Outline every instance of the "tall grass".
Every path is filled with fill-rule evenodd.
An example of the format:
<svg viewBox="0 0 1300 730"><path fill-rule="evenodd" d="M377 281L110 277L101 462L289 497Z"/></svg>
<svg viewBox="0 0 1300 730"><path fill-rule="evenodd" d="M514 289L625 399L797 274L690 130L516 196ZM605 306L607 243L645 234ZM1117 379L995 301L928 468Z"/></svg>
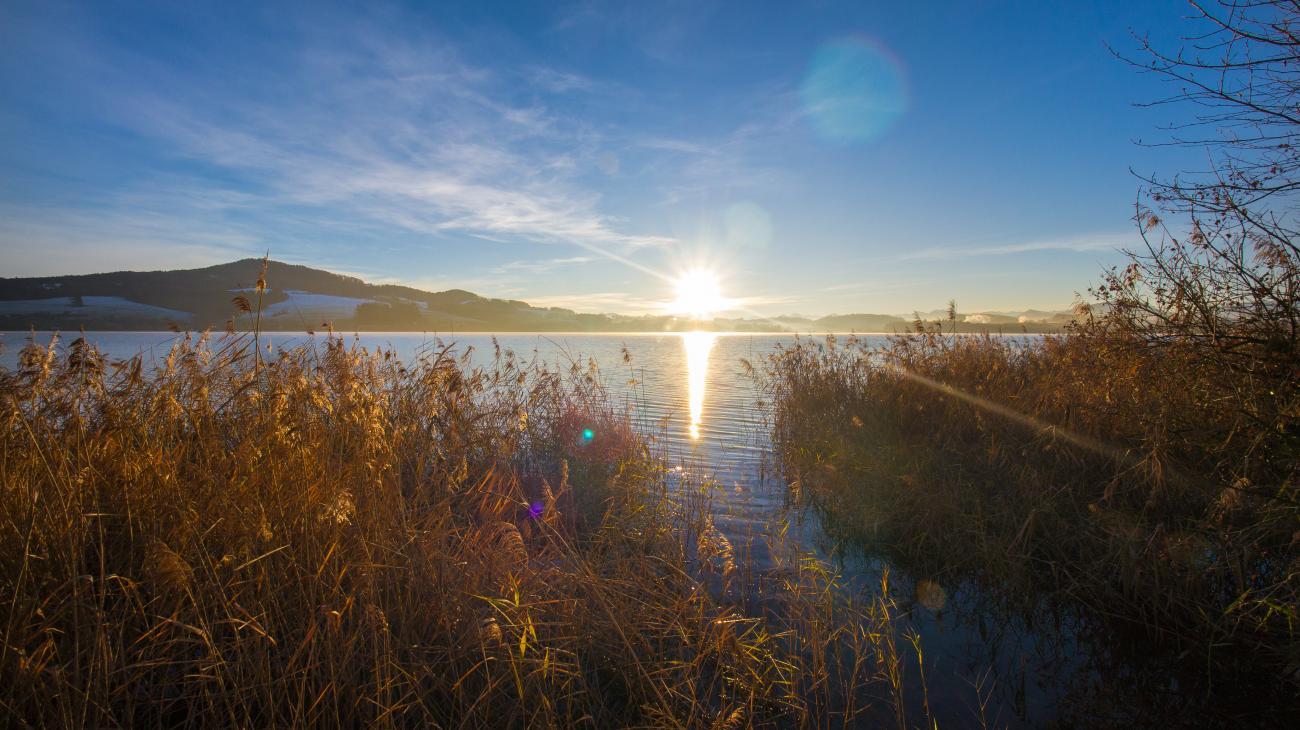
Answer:
<svg viewBox="0 0 1300 730"><path fill-rule="evenodd" d="M1204 344L1175 336L1151 339L1131 335L1099 316L1064 336L1029 339L944 335L936 327L873 346L858 340L797 343L770 356L761 373L773 405L773 440L787 475L804 501L818 507L837 534L925 573L976 581L1002 593L1085 607L1109 632L1137 630L1149 646L1166 647L1205 679L1204 693L1236 680L1248 683L1257 697L1289 696L1293 712L1300 681L1297 599L1300 593L1300 506L1297 479L1299 392L1295 370L1234 372L1203 356Z"/></svg>
<svg viewBox="0 0 1300 730"><path fill-rule="evenodd" d="M499 351L490 366L474 367L447 347L432 348L413 363L329 337L298 349L271 353L248 335L182 337L157 369L139 358L110 364L85 341L28 345L17 368L0 374L0 712L18 726L144 726L737 727L768 724L826 728L874 713L910 722L895 702L905 659L892 641L889 603L855 604L833 588L835 578L816 562L787 549L779 572L747 577L726 537L712 525L707 498L685 498L669 489L662 463L609 404L595 374L582 368L559 371Z"/></svg>

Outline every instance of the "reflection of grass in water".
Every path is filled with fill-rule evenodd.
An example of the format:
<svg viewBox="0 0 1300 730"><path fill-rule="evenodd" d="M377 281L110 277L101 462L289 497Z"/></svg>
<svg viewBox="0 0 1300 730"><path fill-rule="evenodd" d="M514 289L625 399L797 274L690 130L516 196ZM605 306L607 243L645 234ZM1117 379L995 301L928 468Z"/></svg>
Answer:
<svg viewBox="0 0 1300 730"><path fill-rule="evenodd" d="M745 548L720 540L707 498L668 500L664 470L622 416L611 411L597 377L581 366L555 372L502 352L484 369L435 346L414 363L329 338L314 347L253 356L249 335L211 342L182 337L156 373L137 360L109 365L81 339L64 349L30 345L15 371L0 372L0 581L5 593L0 699L8 715L35 725L368 725L735 726L764 722L822 726L859 715L873 696L888 705L903 681L887 603L856 606L833 591L834 577L819 563L789 549L758 592L705 591L712 576L754 585L760 578L745 569Z"/></svg>
<svg viewBox="0 0 1300 730"><path fill-rule="evenodd" d="M1183 659L1184 676L1222 697L1233 684L1254 698L1292 694L1300 652L1293 626L1300 587L1293 536L1298 507L1287 487L1294 437L1247 416L1279 383L1252 382L1214 371L1169 342L1156 349L1099 327L1024 344L996 338L943 336L934 331L896 338L875 351L858 342L801 343L772 355L762 374L772 402L774 446L802 502L815 505L831 532L921 576L945 576L948 583L968 581L1013 604L1032 607L1042 601L1088 607L1089 628L1126 632L1138 645ZM1168 698L1127 696L1126 700L1186 705L1187 689ZM1258 702L1222 711L1261 712Z"/></svg>

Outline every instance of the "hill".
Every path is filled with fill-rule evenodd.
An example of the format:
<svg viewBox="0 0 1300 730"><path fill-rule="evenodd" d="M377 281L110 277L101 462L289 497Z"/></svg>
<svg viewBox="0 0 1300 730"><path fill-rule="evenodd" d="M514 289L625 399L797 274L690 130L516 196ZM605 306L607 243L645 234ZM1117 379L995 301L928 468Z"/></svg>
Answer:
<svg viewBox="0 0 1300 730"><path fill-rule="evenodd" d="M272 261L267 264L267 288L262 299L262 329L292 331L326 329L373 331L657 331L685 328L691 323L669 317L577 313L569 309L534 307L523 301L489 298L458 289L432 293L406 286L368 283L356 278L304 266ZM263 261L258 259L248 259L197 269L141 272L133 271L31 278L0 278L0 330L61 329L129 330L176 327L194 329L253 326L250 316L240 311L233 299L242 294L251 300Z"/></svg>
<svg viewBox="0 0 1300 730"><path fill-rule="evenodd" d="M678 331L703 325L716 330L824 332L902 332L911 328L911 318L874 314L832 315L818 318L788 316L771 319L718 319L704 323L668 316L579 313L558 307L534 307L523 301L489 298L459 289L430 292L406 286L368 283L358 278L304 266L271 261L267 265L267 287L261 301L261 327L268 331L320 330L464 332L469 331L592 331ZM30 278L0 278L0 330L50 329L131 330L167 329L250 328L254 320L233 302L241 294L251 300L263 261L252 258L198 269L141 272L132 271ZM955 327L959 331L1056 332L1064 322L1060 313L1041 312L1034 319L965 314Z"/></svg>

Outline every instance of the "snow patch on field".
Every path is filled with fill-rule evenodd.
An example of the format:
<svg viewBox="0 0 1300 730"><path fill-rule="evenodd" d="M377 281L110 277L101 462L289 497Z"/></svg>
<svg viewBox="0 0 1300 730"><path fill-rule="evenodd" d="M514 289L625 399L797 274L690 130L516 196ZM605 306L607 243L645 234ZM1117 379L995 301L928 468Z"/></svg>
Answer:
<svg viewBox="0 0 1300 730"><path fill-rule="evenodd" d="M118 316L127 315L137 317L147 316L163 319L187 319L191 314L187 312L139 303L117 296L81 296L82 306L76 306L73 297L59 297L29 300L0 301L0 315L9 314L13 315L50 314L91 316Z"/></svg>
<svg viewBox="0 0 1300 730"><path fill-rule="evenodd" d="M305 291L285 290L288 299L266 307L264 315L270 317L288 317L309 316L315 318L335 318L352 317L358 305L366 303L373 303L375 300L310 293Z"/></svg>

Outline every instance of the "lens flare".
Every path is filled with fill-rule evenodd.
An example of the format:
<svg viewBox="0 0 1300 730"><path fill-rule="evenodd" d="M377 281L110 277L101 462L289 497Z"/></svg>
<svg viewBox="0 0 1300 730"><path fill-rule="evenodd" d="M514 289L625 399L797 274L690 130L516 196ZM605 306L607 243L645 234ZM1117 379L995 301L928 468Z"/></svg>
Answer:
<svg viewBox="0 0 1300 730"><path fill-rule="evenodd" d="M937 613L945 607L947 602L947 593L938 583L928 580L921 580L916 584L915 591L916 600L932 612Z"/></svg>
<svg viewBox="0 0 1300 730"><path fill-rule="evenodd" d="M766 249L773 237L773 227L771 215L762 207L753 202L745 201L729 205L722 213L723 232L725 245L733 249Z"/></svg>
<svg viewBox="0 0 1300 730"><path fill-rule="evenodd" d="M683 345L686 352L688 385L689 434L692 440L697 440L700 435L710 353L716 341L715 333L697 331L683 334Z"/></svg>
<svg viewBox="0 0 1300 730"><path fill-rule="evenodd" d="M805 113L815 131L828 141L840 143L855 143L875 138L893 126L907 109L907 95L902 66L892 54L878 43L860 38L848 38L823 44L815 54L800 89Z"/></svg>

